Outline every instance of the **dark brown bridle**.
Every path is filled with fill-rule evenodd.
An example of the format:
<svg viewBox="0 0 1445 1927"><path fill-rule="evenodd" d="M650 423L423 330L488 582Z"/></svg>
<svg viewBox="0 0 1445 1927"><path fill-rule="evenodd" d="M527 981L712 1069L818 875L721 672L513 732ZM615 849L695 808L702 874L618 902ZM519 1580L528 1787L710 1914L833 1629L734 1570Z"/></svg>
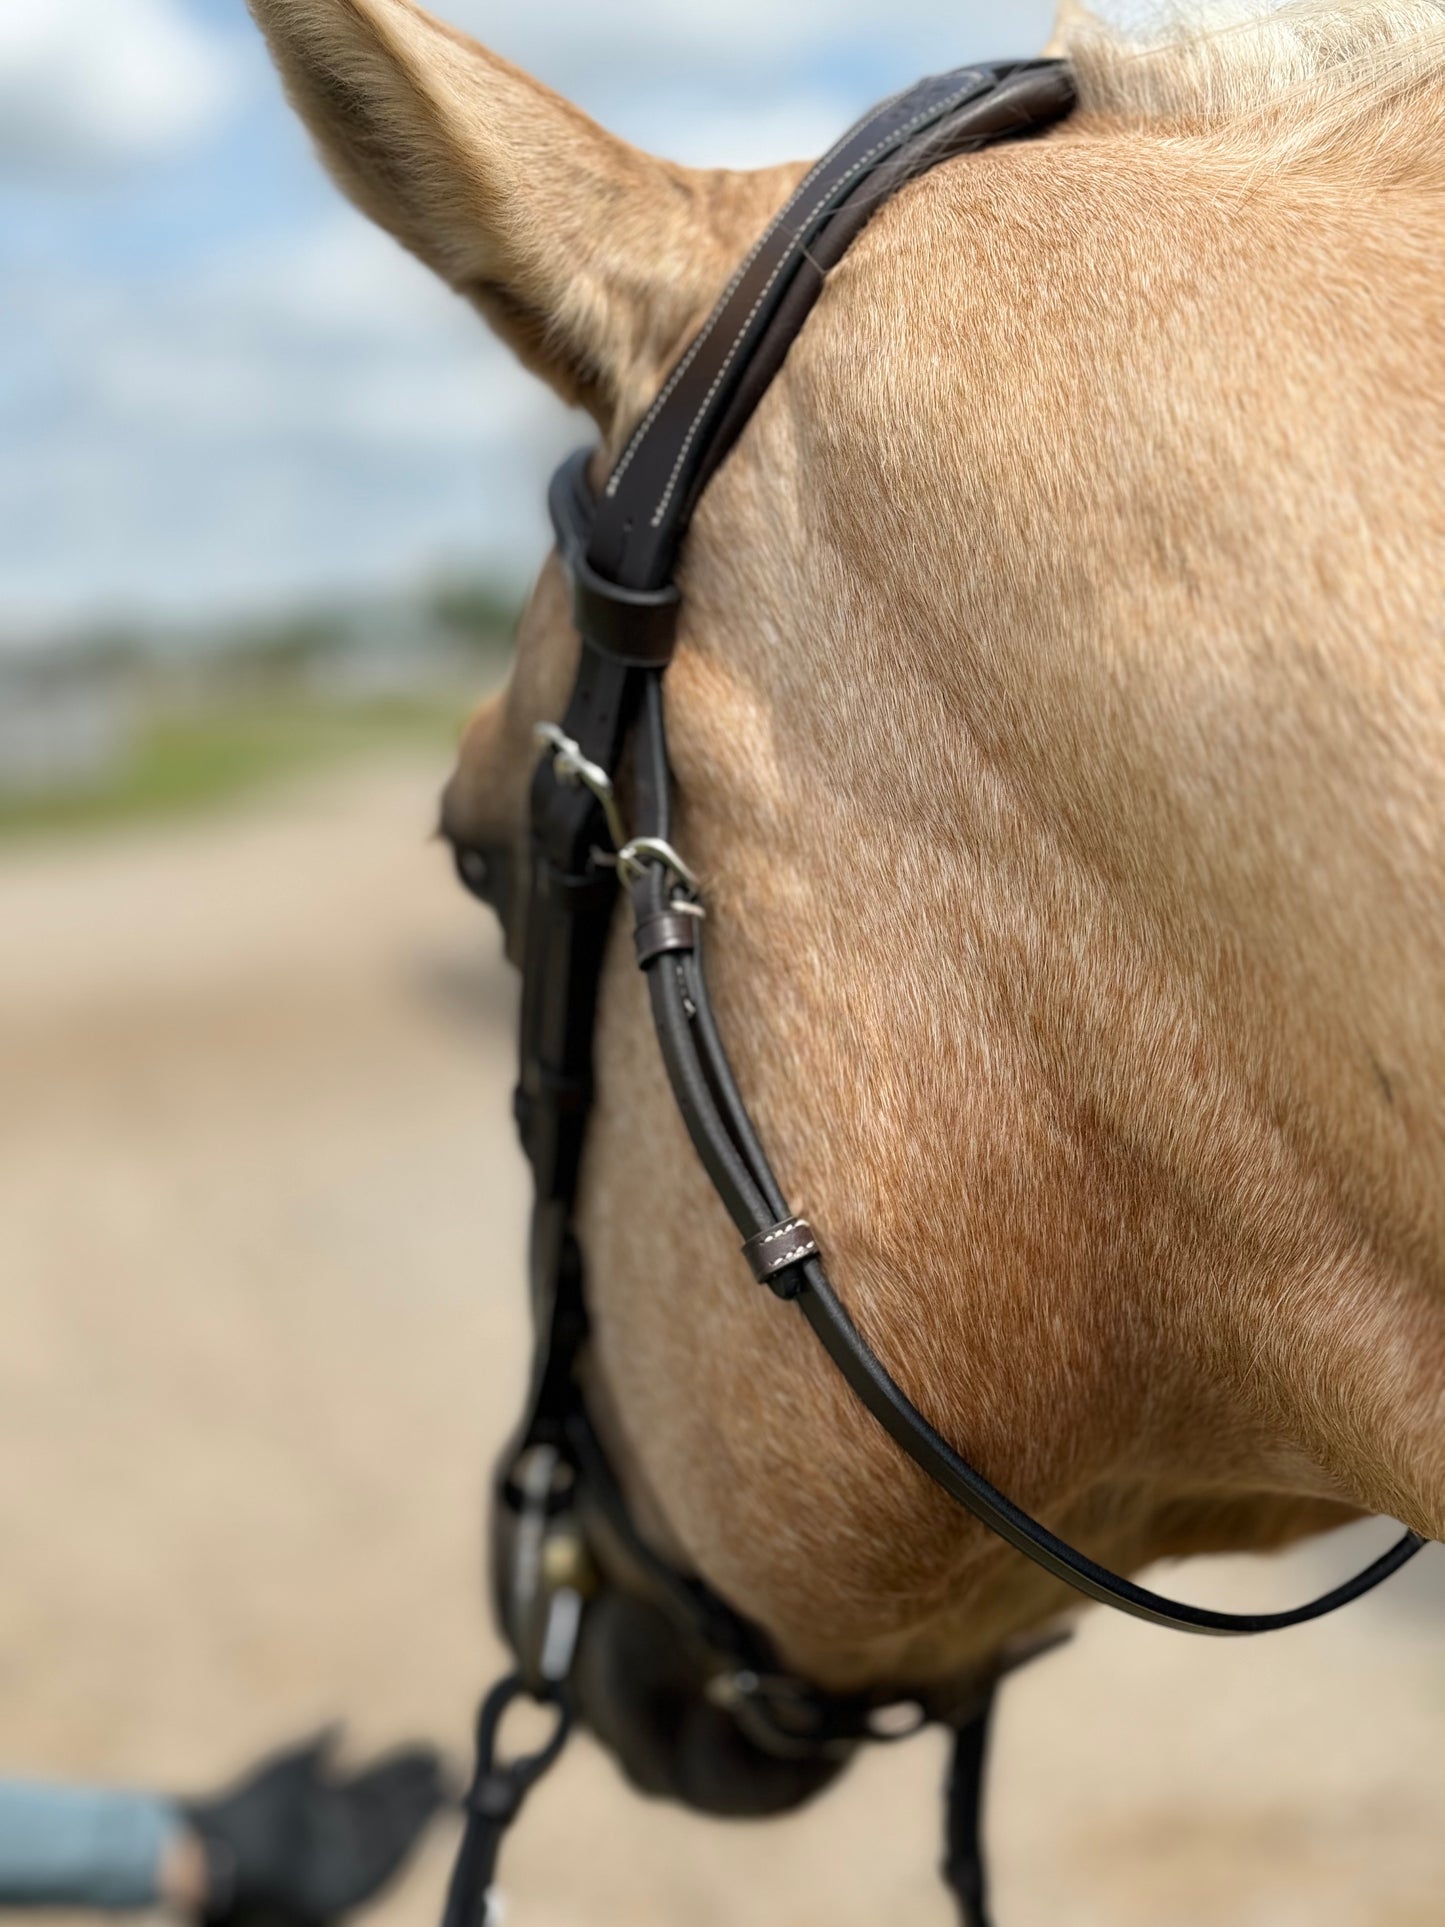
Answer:
<svg viewBox="0 0 1445 1927"><path fill-rule="evenodd" d="M694 507L775 377L835 265L880 205L931 167L988 144L1037 134L1072 111L1074 80L1063 62L1041 61L980 66L925 81L869 114L811 171L746 258L595 495L587 450L565 463L552 484L551 509L582 645L578 677L563 721L538 731L546 750L533 782L530 862L525 892L512 892L511 914L526 917L518 1122L535 1181L530 1267L536 1350L527 1415L499 1473L496 1575L499 1613L519 1667L484 1706L468 1829L450 1898L447 1927L480 1927L499 1845L527 1790L561 1750L573 1713L573 1679L584 1621L609 1587L637 1591L703 1653L709 1697L726 1710L759 1760L797 1763L790 1798L807 1797L858 1745L941 1721L958 1735L949 1799L948 1873L968 1927L987 1923L978 1822L992 1677L960 1697L925 1690L900 1694L835 1696L786 1674L765 1634L699 1581L660 1561L638 1534L588 1414L581 1374L588 1320L574 1213L592 1090L592 1050L600 972L619 893L627 895L668 1078L696 1150L736 1225L755 1280L800 1310L853 1390L909 1458L994 1532L1075 1591L1146 1621L1190 1633L1240 1637L1302 1624L1356 1600L1395 1572L1425 1543L1413 1533L1349 1582L1292 1612L1234 1615L1172 1601L1100 1566L1014 1506L936 1432L863 1339L828 1281L817 1231L788 1208L737 1088L710 1006L703 963L705 914L700 885L673 844L662 678L673 653L681 595L674 575ZM496 1732L507 1705L523 1692L557 1710L555 1738L541 1754L499 1765ZM463 880L494 900L498 890L482 853L460 851ZM615 781L629 754L634 820L624 824Z"/></svg>

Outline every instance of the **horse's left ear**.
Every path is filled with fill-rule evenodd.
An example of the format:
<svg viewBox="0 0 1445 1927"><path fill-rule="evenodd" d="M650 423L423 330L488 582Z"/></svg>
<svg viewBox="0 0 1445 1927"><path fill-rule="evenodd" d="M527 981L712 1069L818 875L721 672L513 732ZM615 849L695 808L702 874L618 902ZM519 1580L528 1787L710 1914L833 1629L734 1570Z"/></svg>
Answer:
<svg viewBox="0 0 1445 1927"><path fill-rule="evenodd" d="M248 0L270 44L290 96L341 187L364 210L478 306L531 367L610 427L654 381L693 321L707 309L745 240L786 195L789 170L766 176L701 174L654 159L616 140L542 85L406 0Z"/></svg>

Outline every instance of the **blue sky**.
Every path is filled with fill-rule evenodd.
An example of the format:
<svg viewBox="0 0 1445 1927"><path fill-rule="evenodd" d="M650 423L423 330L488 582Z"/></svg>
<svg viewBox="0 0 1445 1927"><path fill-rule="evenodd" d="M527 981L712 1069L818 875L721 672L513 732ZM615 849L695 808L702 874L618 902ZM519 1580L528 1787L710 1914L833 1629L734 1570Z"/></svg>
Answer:
<svg viewBox="0 0 1445 1927"><path fill-rule="evenodd" d="M291 119L241 0L4 0L0 7L0 253L6 297L0 309L0 648L86 624L194 617L394 586L450 570L527 574L545 546L540 500L547 464L580 430L491 340L473 314L341 202ZM986 55L1034 51L1047 36L1054 0L1015 0L1008 7L930 0L725 0L709 9L689 0L439 0L435 8L548 81L628 138L685 161L744 165L820 151L862 106L920 74Z"/></svg>

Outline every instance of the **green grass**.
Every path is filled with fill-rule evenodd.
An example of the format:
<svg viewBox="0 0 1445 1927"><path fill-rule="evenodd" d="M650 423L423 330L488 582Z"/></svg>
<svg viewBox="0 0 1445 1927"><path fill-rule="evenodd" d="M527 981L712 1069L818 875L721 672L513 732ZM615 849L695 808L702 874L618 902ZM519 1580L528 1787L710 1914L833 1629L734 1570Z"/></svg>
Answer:
<svg viewBox="0 0 1445 1927"><path fill-rule="evenodd" d="M142 728L134 753L110 781L75 791L27 797L0 797L0 837L95 829L213 809L262 791L276 783L392 749L411 746L436 752L440 780L469 705L460 697L455 705L433 698L340 704L290 697L262 701L253 697L200 713L160 715Z"/></svg>

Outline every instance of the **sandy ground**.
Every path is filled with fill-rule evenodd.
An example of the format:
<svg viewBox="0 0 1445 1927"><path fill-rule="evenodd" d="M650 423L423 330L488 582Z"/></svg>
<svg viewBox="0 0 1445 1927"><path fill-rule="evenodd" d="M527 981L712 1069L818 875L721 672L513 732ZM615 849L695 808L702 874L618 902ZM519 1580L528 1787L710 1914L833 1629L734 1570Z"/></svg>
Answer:
<svg viewBox="0 0 1445 1927"><path fill-rule="evenodd" d="M512 993L485 918L452 886L442 854L426 844L437 770L399 763L292 792L244 815L108 841L0 852L0 1767L203 1788L273 1742L343 1716L357 1749L428 1733L461 1754L473 1694L499 1661L481 1603L479 1518L484 1470L513 1416L521 1380L523 1176L507 1127ZM1013 1687L1000 1734L992 1824L1000 1927L1418 1927L1445 1920L1445 1653L1436 1632L1445 1574L1430 1554L1427 1571L1336 1622L1249 1648L1194 1642L1094 1616L1074 1647ZM933 1879L940 1749L932 1739L871 1760L805 1818L749 1831L698 1822L636 1801L582 1742L529 1813L505 1865L515 1927L857 1927L883 1919L943 1927L950 1917ZM1194 1597L1281 1602L1361 1550L1338 1542L1299 1561L1172 1574ZM434 1920L450 1830L378 1913L392 1927Z"/></svg>

